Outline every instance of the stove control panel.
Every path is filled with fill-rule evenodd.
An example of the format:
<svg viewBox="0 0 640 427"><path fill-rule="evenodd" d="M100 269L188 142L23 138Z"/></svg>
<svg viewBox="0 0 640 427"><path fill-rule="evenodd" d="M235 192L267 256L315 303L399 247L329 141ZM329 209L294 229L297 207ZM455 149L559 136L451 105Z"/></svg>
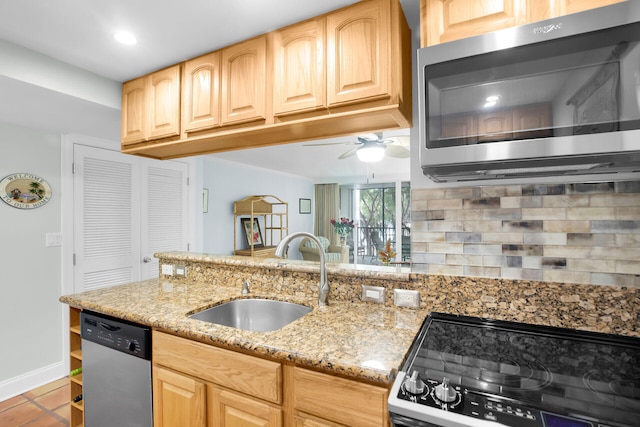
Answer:
<svg viewBox="0 0 640 427"><path fill-rule="evenodd" d="M547 426L562 427L607 427L600 424L594 424L587 421L541 411L515 403L509 402L496 396L488 396L484 393L465 388L460 385L450 383L449 379L445 377L440 381L430 379L422 380L416 370L410 376L406 376L398 391L397 398L402 400L467 416L476 419L497 422L503 425L517 427L543 427ZM469 426L474 424L471 418Z"/></svg>

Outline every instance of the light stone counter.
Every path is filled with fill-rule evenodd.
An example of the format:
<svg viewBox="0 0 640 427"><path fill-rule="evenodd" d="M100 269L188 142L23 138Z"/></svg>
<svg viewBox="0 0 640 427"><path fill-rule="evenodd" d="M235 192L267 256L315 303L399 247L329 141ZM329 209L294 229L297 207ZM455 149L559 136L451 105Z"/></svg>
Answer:
<svg viewBox="0 0 640 427"><path fill-rule="evenodd" d="M228 277L223 274L216 280L155 279L61 297L61 301L75 307L97 312L149 326L159 330L206 343L282 361L290 361L305 367L316 368L328 373L341 375L384 385L389 385L427 314L426 310L404 308L358 301L347 301L330 294L328 307L319 307L317 303L317 285L302 283L302 287L286 287L273 271L268 268L269 260L258 263L264 271L265 284L252 279L252 290L248 297L276 299L303 304L313 308L310 313L279 330L268 332L251 332L190 319L186 315L242 296L240 283L223 284L218 281ZM226 263L245 266L250 259L242 257L223 258ZM317 270L317 266L297 265L297 271ZM375 268L365 273L373 277L379 274ZM191 264L187 267L197 276L197 269Z"/></svg>

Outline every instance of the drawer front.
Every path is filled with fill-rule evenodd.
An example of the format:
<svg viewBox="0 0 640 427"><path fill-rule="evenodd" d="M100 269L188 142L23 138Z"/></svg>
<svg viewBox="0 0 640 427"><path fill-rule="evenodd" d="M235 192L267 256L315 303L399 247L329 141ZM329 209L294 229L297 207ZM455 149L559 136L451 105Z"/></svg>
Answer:
<svg viewBox="0 0 640 427"><path fill-rule="evenodd" d="M153 331L152 342L153 347L152 358L154 364L162 365L221 386L278 404L282 404L282 365L278 363L223 349L156 331Z"/></svg>
<svg viewBox="0 0 640 427"><path fill-rule="evenodd" d="M299 368L295 368L294 377L294 405L295 409L352 427L387 426L387 404L388 390L384 388L349 380Z"/></svg>

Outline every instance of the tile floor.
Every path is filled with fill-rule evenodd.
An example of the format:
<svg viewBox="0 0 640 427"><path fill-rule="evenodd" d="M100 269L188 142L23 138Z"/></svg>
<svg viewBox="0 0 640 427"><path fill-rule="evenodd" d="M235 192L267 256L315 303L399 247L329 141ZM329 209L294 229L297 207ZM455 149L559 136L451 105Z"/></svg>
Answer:
<svg viewBox="0 0 640 427"><path fill-rule="evenodd" d="M69 382L68 378L63 378L2 402L0 402L0 426L5 427L56 427L69 426L70 411L69 406Z"/></svg>

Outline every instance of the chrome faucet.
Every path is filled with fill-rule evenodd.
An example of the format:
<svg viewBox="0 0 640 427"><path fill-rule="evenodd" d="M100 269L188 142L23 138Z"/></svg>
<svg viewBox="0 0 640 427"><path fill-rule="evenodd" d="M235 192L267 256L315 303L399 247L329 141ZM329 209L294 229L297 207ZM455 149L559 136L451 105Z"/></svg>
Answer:
<svg viewBox="0 0 640 427"><path fill-rule="evenodd" d="M294 239L298 237L307 237L313 240L316 244L319 250L320 264L320 283L318 305L323 306L327 305L328 294L330 289L327 278L325 256L322 244L316 236L307 232L294 232L284 237L277 246L275 252L275 256L286 258L286 253L289 243Z"/></svg>

